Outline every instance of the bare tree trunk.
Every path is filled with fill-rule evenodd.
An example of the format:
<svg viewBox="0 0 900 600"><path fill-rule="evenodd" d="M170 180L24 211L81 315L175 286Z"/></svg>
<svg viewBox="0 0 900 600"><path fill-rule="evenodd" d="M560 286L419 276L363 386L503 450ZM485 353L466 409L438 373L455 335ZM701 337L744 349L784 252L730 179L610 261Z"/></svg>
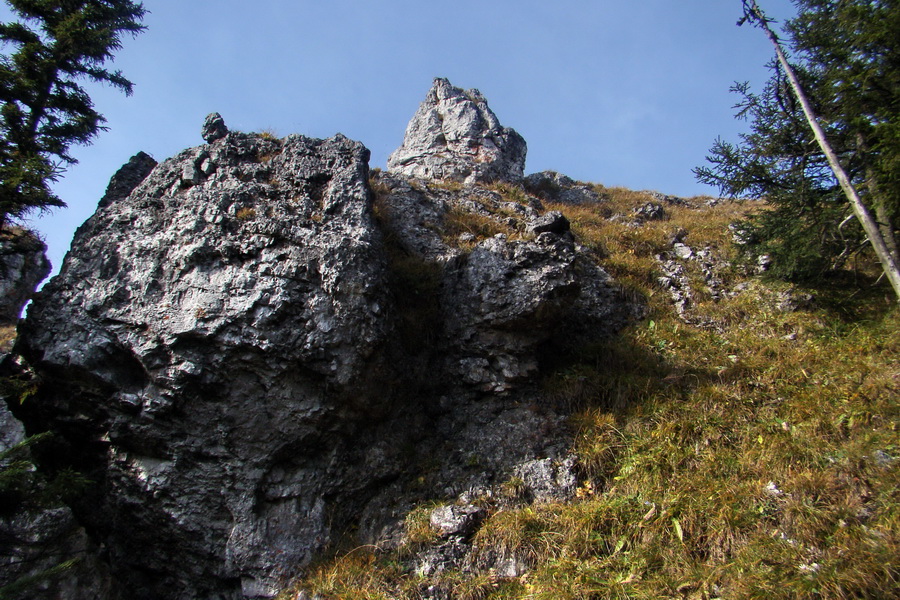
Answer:
<svg viewBox="0 0 900 600"><path fill-rule="evenodd" d="M900 268L897 261L892 254L876 221L857 193L827 140L809 101L802 89L794 71L788 62L777 37L768 24L769 22L757 5L756 0L743 0L744 10L744 20L750 20L763 29L775 48L777 57L801 105L807 121L810 126L819 145L826 156L832 170L847 198L856 217L860 222L882 266L883 270L900 302Z"/></svg>
<svg viewBox="0 0 900 600"><path fill-rule="evenodd" d="M884 202L879 200L880 196L872 164L865 160L866 168L866 188L868 189L869 195L874 200L875 217L884 238L887 246L895 262L900 263L900 250L894 230L894 224ZM857 148L864 154L868 153L869 149L862 134L857 132Z"/></svg>
<svg viewBox="0 0 900 600"><path fill-rule="evenodd" d="M875 205L875 215L881 230L885 239L885 242L896 264L900 261L900 249L894 231L894 227L886 208L882 202Z"/></svg>

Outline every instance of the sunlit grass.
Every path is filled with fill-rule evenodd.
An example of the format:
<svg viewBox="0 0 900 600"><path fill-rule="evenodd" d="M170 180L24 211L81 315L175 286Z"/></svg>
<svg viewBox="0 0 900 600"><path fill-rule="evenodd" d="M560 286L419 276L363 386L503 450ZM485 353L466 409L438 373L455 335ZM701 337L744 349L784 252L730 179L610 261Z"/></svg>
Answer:
<svg viewBox="0 0 900 600"><path fill-rule="evenodd" d="M629 216L634 208L654 199L648 193L597 186L606 200L597 206L545 206L566 213L576 237L620 283L647 296L651 314L618 337L550 365L541 387L549 398L573 411L574 451L580 458L584 478L572 503L498 504L473 538L474 557L490 553L512 556L530 566L527 575L504 581L476 569L422 578L402 565L402 558L430 541L425 507L409 517L406 552L357 553L323 564L297 585L331 598L419 598L421 586L442 585L458 598L584 599L615 598L875 599L900 597L900 334L900 312L877 288L854 286L850 277L807 289L817 297L811 309L789 312L777 309L777 296L792 286L759 279L736 267L720 273L728 288L745 282L745 291L716 301L701 294L694 309L715 326L692 326L678 318L658 282L656 255L669 250L672 235L682 227L692 248L710 247L720 258L733 258L728 224L760 206L725 202L709 209L699 200L665 207L669 218L635 226ZM699 291L703 280L692 272Z"/></svg>

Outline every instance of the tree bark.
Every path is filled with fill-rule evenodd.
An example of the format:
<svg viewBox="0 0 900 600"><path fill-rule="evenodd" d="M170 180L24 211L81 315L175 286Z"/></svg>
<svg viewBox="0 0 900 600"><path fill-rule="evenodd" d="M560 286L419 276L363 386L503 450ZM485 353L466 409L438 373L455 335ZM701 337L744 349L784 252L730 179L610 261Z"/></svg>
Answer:
<svg viewBox="0 0 900 600"><path fill-rule="evenodd" d="M900 303L900 267L888 246L877 222L859 196L827 140L809 101L805 94L793 69L788 62L778 38L769 26L767 20L755 0L744 0L745 19L749 19L763 29L775 49L778 61L787 76L792 88L800 103L807 121L818 143L825 155L833 172L846 196L856 217L860 222Z"/></svg>

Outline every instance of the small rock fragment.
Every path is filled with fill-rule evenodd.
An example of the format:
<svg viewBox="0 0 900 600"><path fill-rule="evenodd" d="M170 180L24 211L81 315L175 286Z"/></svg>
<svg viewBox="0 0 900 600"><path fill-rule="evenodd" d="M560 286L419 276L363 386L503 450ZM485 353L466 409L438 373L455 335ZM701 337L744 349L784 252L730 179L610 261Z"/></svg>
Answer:
<svg viewBox="0 0 900 600"><path fill-rule="evenodd" d="M679 259L686 260L690 259L694 256L694 252L690 247L685 244L681 243L675 243L673 246L673 250L675 254Z"/></svg>
<svg viewBox="0 0 900 600"><path fill-rule="evenodd" d="M485 509L472 505L459 506L455 505L445 505L435 509L430 516L430 525L439 531L442 537L448 537L452 536L467 537L472 534L485 515Z"/></svg>
<svg viewBox="0 0 900 600"><path fill-rule="evenodd" d="M570 230L570 224L567 218L559 211L550 211L535 219L528 225L527 230L529 233L538 234L547 232L559 235L563 234Z"/></svg>

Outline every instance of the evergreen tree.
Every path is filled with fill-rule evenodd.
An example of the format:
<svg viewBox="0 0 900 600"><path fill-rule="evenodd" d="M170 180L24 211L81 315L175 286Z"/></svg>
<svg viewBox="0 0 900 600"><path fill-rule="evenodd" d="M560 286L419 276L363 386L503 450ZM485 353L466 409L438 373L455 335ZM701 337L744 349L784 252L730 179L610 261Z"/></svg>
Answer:
<svg viewBox="0 0 900 600"><path fill-rule="evenodd" d="M138 35L144 28L140 23L146 11L141 3L128 0L6 0L21 21L0 24L0 47L5 51L0 57L0 204L0 226L10 218L20 217L32 210L64 206L64 202L52 193L49 185L58 179L66 165L76 162L69 152L71 144L88 144L103 128L104 118L94 109L92 101L79 82L86 80L108 84L130 95L133 84L118 71L111 71L103 66L121 46L124 34Z"/></svg>
<svg viewBox="0 0 900 600"><path fill-rule="evenodd" d="M900 0L795 0L799 15L785 25L786 40L773 40L787 46L792 56L790 66L824 134L865 207L876 217L877 231L895 265L898 261L897 234L900 221L900 50L896 41L900 25ZM849 256L866 246L866 235L834 175L782 65L773 60L773 75L758 96L742 83L733 88L742 96L738 116L751 120L751 130L736 144L717 140L707 158L710 165L694 169L699 181L716 185L727 195L765 198L771 207L747 223L756 252L771 254L774 274L791 279L813 278L840 267ZM754 15L745 1L745 18L769 28L761 11Z"/></svg>

